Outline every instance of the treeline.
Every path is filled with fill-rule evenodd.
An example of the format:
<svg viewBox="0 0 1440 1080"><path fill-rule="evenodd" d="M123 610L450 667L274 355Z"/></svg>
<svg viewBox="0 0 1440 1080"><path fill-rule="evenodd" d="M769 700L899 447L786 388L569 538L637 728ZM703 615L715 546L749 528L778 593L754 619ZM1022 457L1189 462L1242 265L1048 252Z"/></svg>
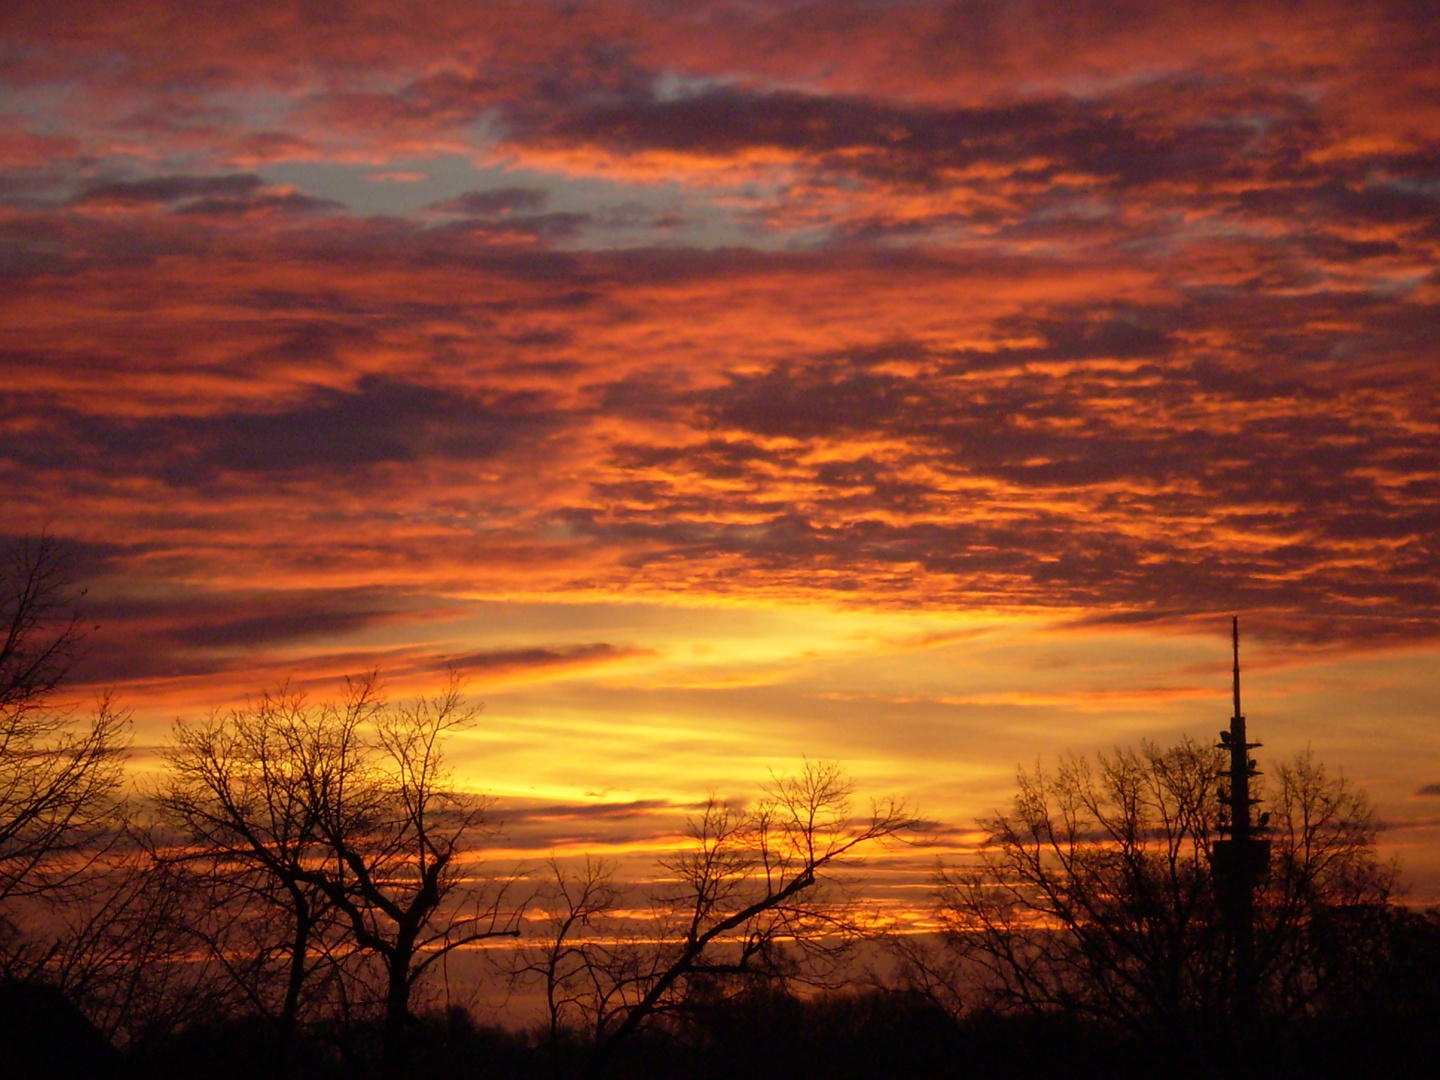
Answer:
<svg viewBox="0 0 1440 1080"><path fill-rule="evenodd" d="M924 995L899 986L800 995L769 985L751 984L691 1002L688 1009L666 1015L610 1057L604 1075L632 1080L735 1080L912 1080L917 1077L953 1077L968 1080L1053 1080L1057 1077L1127 1080L1218 1080L1239 1077L1279 1080L1348 1080L1370 1076L1428 1076L1440 1050L1437 967L1440 963L1440 922L1435 917L1397 913L1395 933L1405 940L1406 957L1396 957L1401 985L1371 984L1377 992L1340 1010L1325 1009L1293 1020L1240 1047L1223 1027L1203 1039L1171 1040L1161 1028L1145 1036L1068 1013L1003 1012L978 1006L958 1016ZM137 1046L113 1075L161 1079L249 1080L260 1075L336 1080L379 1074L379 1031L372 1025L308 1025L291 1045L281 1046L274 1026L257 1017L215 1018L152 1038ZM577 1031L552 1040L542 1030L519 1031L481 1024L458 1008L419 1014L404 1075L539 1080L585 1075L592 1070L591 1044Z"/></svg>
<svg viewBox="0 0 1440 1080"><path fill-rule="evenodd" d="M447 1073L504 1077L1055 1075L1159 1076L1316 1075L1432 1045L1440 1016L1440 920L1394 903L1395 868L1376 858L1374 817L1363 795L1306 756L1279 766L1267 797L1270 864L1254 895L1255 984L1241 991L1212 868L1222 754L1198 743L1062 761L1054 771L1022 775L1012 810L985 823L989 838L976 860L938 869L932 903L940 933L894 936L846 884L847 866L879 845L923 839L924 823L897 799L858 809L838 767L818 762L773 781L750 806L712 800L646 888L623 883L606 860L557 861L496 876L483 868L488 802L456 786L444 763L447 740L478 722L454 680L435 697L391 704L371 676L350 681L339 700L314 703L284 691L173 730L157 777L136 789L124 785L125 717L106 701L87 717L61 706L60 690L83 636L63 561L44 539L18 548L0 579L0 1027L15 1071L31 1047L37 1075L57 1075L59 1057L90 1045L60 1007L68 1000L98 1029L89 1075L362 1077ZM524 1032L484 1027L462 1008L436 1011L437 973L456 950L482 949L493 977L540 1002L540 1020Z"/></svg>

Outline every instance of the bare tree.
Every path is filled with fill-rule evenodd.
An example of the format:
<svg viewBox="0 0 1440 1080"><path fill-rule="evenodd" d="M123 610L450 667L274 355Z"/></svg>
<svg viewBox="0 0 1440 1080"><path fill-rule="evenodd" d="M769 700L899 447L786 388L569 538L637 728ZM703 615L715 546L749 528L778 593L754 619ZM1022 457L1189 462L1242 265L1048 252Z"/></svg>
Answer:
<svg viewBox="0 0 1440 1080"><path fill-rule="evenodd" d="M874 804L869 815L857 818L851 808L851 786L835 764L811 762L796 776L775 778L755 807L741 808L714 799L691 825L692 845L660 863L665 875L652 898L644 934L617 929L614 916L624 894L614 887L607 868L593 862L572 876L553 866L554 883L540 902L549 909L553 933L547 945L531 954L528 969L543 976L553 1035L563 1026L584 1026L593 1040L592 1071L604 1071L616 1049L654 1018L683 1009L696 995L731 980L825 979L835 974L848 949L874 929L867 911L846 895L841 873L868 849L913 831L919 822L903 804L892 800Z"/></svg>
<svg viewBox="0 0 1440 1080"><path fill-rule="evenodd" d="M196 895L193 881L177 879L172 864L155 859L141 836L132 832L92 869L94 887L68 899L57 913L60 924L51 938L29 952L30 970L19 973L60 987L114 1043L136 1043L154 1035L165 1036L194 1022L232 1013L245 1005L216 955L196 949L191 926L193 916L211 897ZM235 915L233 904L225 914Z"/></svg>
<svg viewBox="0 0 1440 1080"><path fill-rule="evenodd" d="M996 1007L1071 1012L1146 1033L1162 1029L1172 1036L1227 1017L1235 976L1211 868L1220 804L1213 789L1224 765L1219 752L1187 740L1165 751L1152 745L1095 759L1065 757L1054 772L1022 773L1011 811L981 822L989 834L975 865L942 870L939 882L940 913L949 945L965 960L982 995ZM1274 1014L1302 1011L1317 992L1320 969L1309 929L1321 913L1338 905L1384 904L1393 882L1393 868L1378 861L1374 849L1376 826L1364 796L1304 755L1278 769L1278 790L1268 821L1273 840L1271 866L1256 899L1256 947L1264 1004Z"/></svg>
<svg viewBox="0 0 1440 1080"><path fill-rule="evenodd" d="M1367 797L1343 775L1332 775L1308 750L1275 767L1277 783L1269 829L1274 839L1268 878L1258 896L1257 957L1271 1010L1289 1017L1313 1009L1327 998L1350 959L1337 956L1335 947L1369 948L1357 925L1363 919L1376 934L1385 926L1384 908L1390 903L1398 875L1396 864L1378 859L1375 846L1380 829ZM1349 923L1348 941L1338 941L1328 931Z"/></svg>
<svg viewBox="0 0 1440 1080"><path fill-rule="evenodd" d="M612 918L625 893L614 882L614 863L586 856L581 866L570 870L554 856L546 862L547 881L536 896L539 909L535 916L547 927L540 943L522 954L516 981L538 980L545 996L548 1043L556 1047L568 1028L596 1031L598 1016L609 1016L609 1004L604 993L607 984L617 980L602 978L599 973L615 971L615 958L624 946Z"/></svg>
<svg viewBox="0 0 1440 1080"><path fill-rule="evenodd" d="M0 710L7 712L43 708L68 674L84 632L73 584L60 548L52 537L22 540L5 554L0 570L0 630L5 636L0 648Z"/></svg>
<svg viewBox="0 0 1440 1080"><path fill-rule="evenodd" d="M114 829L114 815L128 718L104 698L89 719L78 719L75 709L57 702L60 687L73 662L83 629L63 557L52 538L43 537L21 543L0 569L0 791L0 902L51 892L80 881Z"/></svg>
<svg viewBox="0 0 1440 1080"><path fill-rule="evenodd" d="M411 1019L410 1002L414 987L428 969L453 949L488 938L517 935L515 914L504 910L505 886L460 888L475 868L464 866L465 856L486 832L486 801L454 788L443 765L442 744L448 734L472 725L480 710L464 707L458 681L455 677L438 696L375 711L368 731L353 711L324 715L303 752L305 788L327 856L323 864L307 869L307 880L321 889L343 917L355 942L381 960L385 975L385 1055L391 1070L399 1067Z"/></svg>
<svg viewBox="0 0 1440 1080"><path fill-rule="evenodd" d="M306 774L312 719L303 697L285 692L268 693L244 708L213 716L198 724L177 723L164 755L168 768L154 799L167 826L177 833L178 845L156 851L179 885L199 901L189 906L188 931L229 974L251 1010L275 1018L284 1041L291 1040L316 972L334 968L333 926L334 907L325 890L313 882L307 870L327 855ZM366 722L380 708L371 679L352 684L345 702L325 714L343 718L340 723Z"/></svg>
<svg viewBox="0 0 1440 1080"><path fill-rule="evenodd" d="M397 706L384 703L372 677L349 681L344 702L311 706L295 695L275 694L239 711L194 727L180 726L168 755L171 768L160 802L189 835L183 860L248 895L252 904L283 912L288 940L280 949L288 964L281 1020L292 1025L304 987L319 966L360 980L354 957L373 957L382 971L385 1057L391 1071L400 1068L411 1025L411 998L420 978L450 951L485 938L515 934L515 915L504 910L505 885L482 881L469 859L487 830L485 800L455 787L442 759L446 737L473 724L479 708L466 708L455 678L438 696Z"/></svg>

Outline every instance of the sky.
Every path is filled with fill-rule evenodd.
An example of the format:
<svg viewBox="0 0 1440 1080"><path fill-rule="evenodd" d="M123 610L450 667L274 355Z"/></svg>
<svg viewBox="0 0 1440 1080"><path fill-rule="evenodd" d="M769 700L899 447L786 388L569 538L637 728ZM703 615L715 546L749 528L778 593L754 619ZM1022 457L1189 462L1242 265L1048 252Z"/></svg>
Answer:
<svg viewBox="0 0 1440 1080"><path fill-rule="evenodd" d="M1022 766L1185 735L1210 740L1230 717L1230 615L1241 617L1245 710L1265 763L1306 749L1369 792L1418 903L1440 901L1440 60L1440 18L1432 4L867 0L271 2L8 0L0 16L0 533L64 541L94 625L75 692L109 689L135 716L135 768L143 771L175 720L227 709L283 684L325 701L343 676L378 669L395 698L435 689L454 668L485 712L449 751L461 781L498 797L497 859L589 852L644 861L677 842L686 817L709 796L742 797L809 758L839 760L866 798L901 794L935 822L943 851L974 843L975 819L1007 804ZM872 895L920 911L937 849L905 848L872 863Z"/></svg>

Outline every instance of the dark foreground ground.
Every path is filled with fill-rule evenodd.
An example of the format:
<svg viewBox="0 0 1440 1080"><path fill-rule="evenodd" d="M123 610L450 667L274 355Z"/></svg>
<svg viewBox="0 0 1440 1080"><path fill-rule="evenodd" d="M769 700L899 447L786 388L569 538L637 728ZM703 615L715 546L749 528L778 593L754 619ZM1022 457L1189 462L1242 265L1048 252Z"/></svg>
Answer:
<svg viewBox="0 0 1440 1080"><path fill-rule="evenodd" d="M928 1077L1006 1080L1103 1077L1107 1080L1179 1080L1242 1077L1288 1080L1431 1077L1440 1075L1440 1010L1434 1001L1386 1002L1341 1016L1273 1026L1241 1047L1227 1030L1161 1031L1145 1039L1058 1017L1012 1017L978 1014L957 1020L922 998L903 994L853 993L805 1001L772 992L709 1005L704 1012L625 1047L600 1071L609 1078L719 1080L921 1080ZM292 1077L308 1080L362 1080L385 1075L376 1032L370 1028L312 1030L286 1049L263 1020L229 1020L147 1037L122 1054L99 1041L74 1012L65 1023L31 1013L0 995L0 1045L7 1047L0 1074L16 1079L82 1077L92 1080L246 1080ZM550 1080L597 1075L586 1048L578 1042L549 1045L530 1035L477 1025L459 1011L423 1017L416 1025L400 1076Z"/></svg>

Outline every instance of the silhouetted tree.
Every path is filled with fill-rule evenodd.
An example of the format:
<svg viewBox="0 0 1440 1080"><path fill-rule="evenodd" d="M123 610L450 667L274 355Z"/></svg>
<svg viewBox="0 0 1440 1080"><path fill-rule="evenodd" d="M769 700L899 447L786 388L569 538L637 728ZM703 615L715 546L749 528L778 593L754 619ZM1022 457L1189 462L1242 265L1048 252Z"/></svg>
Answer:
<svg viewBox="0 0 1440 1080"><path fill-rule="evenodd" d="M835 973L846 950L873 929L865 910L846 896L837 875L868 848L914 830L918 819L896 800L873 804L868 817L852 814L850 784L834 764L811 762L797 776L775 778L756 805L744 809L714 799L691 825L692 844L660 863L665 873L641 932L628 933L616 926L615 909L624 899L605 866L591 862L574 875L552 866L555 881L539 902L549 911L554 934L548 944L530 954L529 969L544 978L552 1033L567 1025L585 1029L592 1042L591 1071L603 1071L616 1050L656 1016L674 1013L722 984L736 980L783 981L790 978L821 980Z"/></svg>
<svg viewBox="0 0 1440 1080"><path fill-rule="evenodd" d="M942 870L938 888L947 944L963 959L985 1000L1001 1008L1073 1012L1144 1033L1163 1029L1171 1038L1211 1021L1222 1026L1231 1004L1234 977L1223 919L1219 915L1211 862L1219 808L1214 786L1224 766L1221 753L1188 740L1165 751L1149 744L1094 760L1067 756L1054 772L1022 773L1011 811L982 822L988 837L974 865ZM1256 948L1263 1008L1276 1017L1302 1013L1323 992L1326 968L1319 929L1335 910L1387 903L1395 871L1375 857L1376 825L1365 796L1303 753L1277 770L1277 788L1270 803L1271 862L1256 899Z"/></svg>
<svg viewBox="0 0 1440 1080"><path fill-rule="evenodd" d="M379 963L385 1054L389 1069L399 1069L412 1021L411 996L421 976L452 949L487 938L514 934L513 915L503 910L504 886L485 888L466 860L485 832L485 801L453 786L441 753L446 736L473 723L479 709L465 707L456 679L436 697L393 706L379 699L373 677L350 682L344 703L312 706L293 696L275 695L221 720L179 730L168 756L173 771L160 801L184 825L195 848L183 858L193 868L208 860L216 878L250 895L256 904L285 914L287 972L281 1017L293 1022L295 1005L316 960L357 950ZM345 977L358 980L362 973L347 966Z"/></svg>
<svg viewBox="0 0 1440 1080"><path fill-rule="evenodd" d="M142 1028L193 1014L193 1003L210 993L202 965L192 964L191 941L176 932L173 916L182 896L147 853L120 794L127 719L104 697L92 715L83 719L61 697L63 683L77 657L83 634L77 599L62 551L50 537L20 542L0 568L0 861L0 922L6 929L0 945L0 968L13 977L48 982L82 1005L108 1036L129 1037Z"/></svg>
<svg viewBox="0 0 1440 1080"><path fill-rule="evenodd" d="M0 567L0 763L0 904L55 892L82 882L116 830L117 801L127 718L103 698L92 716L83 720L57 699L81 639L82 626L65 562L53 539L43 537L20 543Z"/></svg>
<svg viewBox="0 0 1440 1080"><path fill-rule="evenodd" d="M132 829L92 870L90 887L59 906L53 936L31 954L35 962L26 974L56 986L81 1006L96 1025L116 1044L133 1046L175 1030L250 1007L229 977L223 959L198 948L191 928L196 914L212 897L195 893L192 881L177 878L168 862L154 858L148 844ZM214 915L218 919L240 915L233 903Z"/></svg>
<svg viewBox="0 0 1440 1080"><path fill-rule="evenodd" d="M638 968L643 962L643 952L634 935L626 932L616 914L625 892L614 881L615 864L588 856L573 870L552 856L545 865L547 880L536 895L538 910L535 917L546 928L541 942L521 952L515 974L516 982L538 981L545 998L546 1041L556 1076L564 1072L562 1057L565 1039L573 1030L598 1040L628 982L623 973L624 967Z"/></svg>
<svg viewBox="0 0 1440 1080"><path fill-rule="evenodd" d="M180 887L192 896L187 930L225 969L251 1009L276 1020L283 1040L291 1039L316 971L330 971L337 962L333 921L337 909L324 888L315 882L310 870L328 856L307 772L315 757L313 712L299 694L266 693L246 707L193 724L178 723L164 754L168 768L155 798L164 820L177 834L178 845L160 854ZM353 684L344 703L319 709L338 728L368 721L379 709L371 679Z"/></svg>

